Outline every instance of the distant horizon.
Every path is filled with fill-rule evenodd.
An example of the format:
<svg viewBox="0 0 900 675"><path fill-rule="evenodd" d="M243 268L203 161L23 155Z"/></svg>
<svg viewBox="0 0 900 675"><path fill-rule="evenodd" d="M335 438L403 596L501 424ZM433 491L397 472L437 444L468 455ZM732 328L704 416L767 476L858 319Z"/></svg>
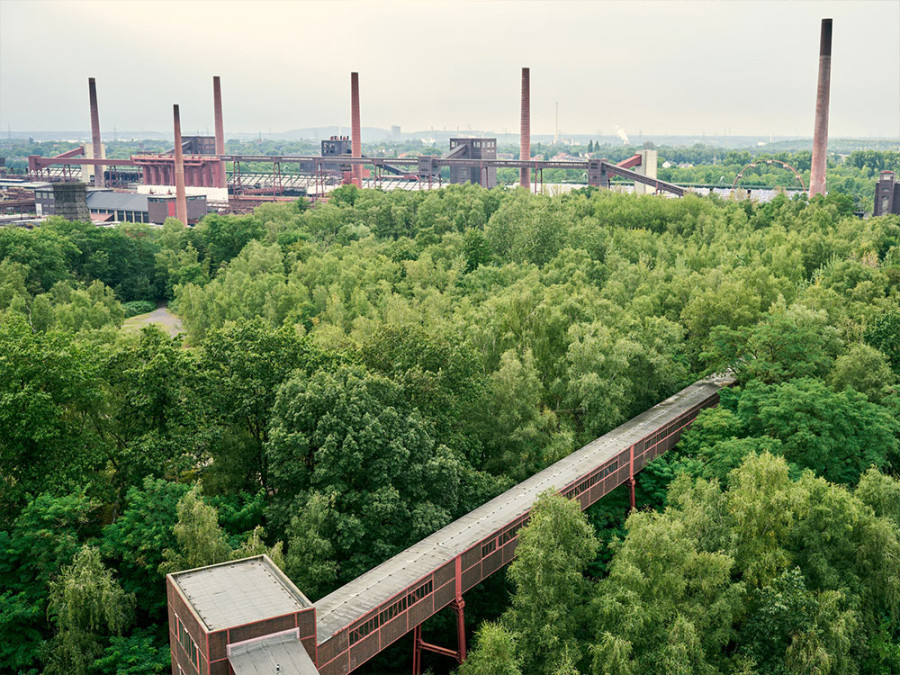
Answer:
<svg viewBox="0 0 900 675"><path fill-rule="evenodd" d="M667 133L645 132L624 142L615 134L598 134L585 132L559 133L559 143L563 144L571 140L598 140L617 141L623 146L640 144L656 138L677 139L743 139L773 143L781 141L812 141L812 135L772 135L763 133L737 134L709 133ZM518 142L519 134L500 133L489 130L471 130L449 131L425 129L401 132L401 138L392 137L390 129L375 127L363 127L362 143L426 141L418 136L433 134L442 137L486 137L502 139L506 142ZM226 129L225 140L250 140L259 138L273 140L316 141L328 138L328 131L339 127L322 126L291 129L283 131L236 131L230 134ZM39 130L13 131L0 135L0 141L32 139L36 142L90 142L91 133L89 129L81 130ZM147 129L134 131L125 129L113 132L100 132L104 142L126 142L146 140L171 140L165 131ZM896 142L900 150L900 139L889 136L848 135L844 136L830 136L829 142L858 140ZM554 134L531 134L532 142L553 142ZM182 133L186 136L212 136L212 131L184 129ZM381 133L382 138L366 139L366 133ZM322 130L319 134L315 134L316 129Z"/></svg>

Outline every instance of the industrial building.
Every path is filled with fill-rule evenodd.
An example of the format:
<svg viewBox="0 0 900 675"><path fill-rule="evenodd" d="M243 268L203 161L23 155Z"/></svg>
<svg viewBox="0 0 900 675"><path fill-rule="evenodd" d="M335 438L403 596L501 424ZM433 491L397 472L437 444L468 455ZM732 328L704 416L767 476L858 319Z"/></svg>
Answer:
<svg viewBox="0 0 900 675"><path fill-rule="evenodd" d="M443 158L448 159L495 160L497 156L497 142L495 138L450 138L450 151ZM466 166L455 164L450 167L450 182L455 184L466 183L475 183L487 188L493 188L497 186L496 171L496 166L482 166L470 164Z"/></svg>
<svg viewBox="0 0 900 675"><path fill-rule="evenodd" d="M328 139L321 141L321 157L352 156L352 143L348 136L333 136Z"/></svg>
<svg viewBox="0 0 900 675"><path fill-rule="evenodd" d="M894 214L900 215L900 183L897 182L894 172L889 170L881 172L879 180L876 185L873 214L875 216Z"/></svg>
<svg viewBox="0 0 900 675"><path fill-rule="evenodd" d="M108 190L93 190L87 193L87 205L93 221L98 223L109 222L119 222L150 223L147 200L147 195L123 192L115 192Z"/></svg>
<svg viewBox="0 0 900 675"><path fill-rule="evenodd" d="M298 675L315 674L315 607L265 555L167 575L167 588L170 642L173 673L202 673L212 675L245 674L267 672Z"/></svg>
<svg viewBox="0 0 900 675"><path fill-rule="evenodd" d="M176 218L177 199L175 195L147 195L148 217L150 223L161 224L168 218ZM187 225L195 225L208 213L207 200L204 195L185 195L187 221Z"/></svg>
<svg viewBox="0 0 900 675"><path fill-rule="evenodd" d="M35 211L38 216L45 216L56 215L74 221L90 221L90 213L87 204L85 183L79 182L75 183L53 183L36 189L34 193L35 197Z"/></svg>

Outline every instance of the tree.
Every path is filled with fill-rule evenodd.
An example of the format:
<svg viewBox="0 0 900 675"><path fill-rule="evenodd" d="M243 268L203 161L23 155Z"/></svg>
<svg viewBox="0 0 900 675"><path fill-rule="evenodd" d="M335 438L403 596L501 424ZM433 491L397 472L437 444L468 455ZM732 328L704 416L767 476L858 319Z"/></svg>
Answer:
<svg viewBox="0 0 900 675"><path fill-rule="evenodd" d="M900 528L900 481L882 473L874 467L868 470L861 478L856 490L856 496L873 509L877 517L886 517L892 520Z"/></svg>
<svg viewBox="0 0 900 675"><path fill-rule="evenodd" d="M102 656L92 664L95 671L104 675L162 675L162 673L169 672L171 667L169 645L159 640L152 629L137 629L128 637L112 636Z"/></svg>
<svg viewBox="0 0 900 675"><path fill-rule="evenodd" d="M279 528L284 527L293 513L303 510L316 491L327 497L331 519L330 538L341 566L341 578L352 578L450 521L460 502L459 487L462 469L458 458L435 444L427 422L404 402L401 389L391 380L356 367L342 366L333 372L319 371L308 378L298 373L280 388L274 409L267 452L273 493L269 516Z"/></svg>
<svg viewBox="0 0 900 675"><path fill-rule="evenodd" d="M225 561L231 558L232 550L227 541L224 533L219 527L216 509L206 504L202 498L200 484L196 483L179 501L177 507L178 520L173 529L176 542L174 548L168 548L163 551L163 561L160 566L160 572L168 573L210 565Z"/></svg>
<svg viewBox="0 0 900 675"><path fill-rule="evenodd" d="M861 343L853 345L843 354L836 359L830 378L831 385L835 390L840 391L851 388L867 396L870 401L879 401L884 390L896 380L896 376L892 371L887 357L877 349Z"/></svg>
<svg viewBox="0 0 900 675"><path fill-rule="evenodd" d="M526 350L520 359L512 349L501 355L499 367L489 378L486 402L481 414L483 418L485 451L484 468L497 473L505 473L516 479L523 479L571 451L574 441L569 435L559 434L554 438L557 427L557 418L551 411L543 409L541 404L542 390L540 379L530 350Z"/></svg>
<svg viewBox="0 0 900 675"><path fill-rule="evenodd" d="M313 493L306 502L300 514L292 518L287 530L288 541L288 551L285 562L285 570L290 577L304 592L310 598L321 598L332 588L337 580L339 567L334 558L334 547L330 541L331 525L335 519L328 499L319 493Z"/></svg>
<svg viewBox="0 0 900 675"><path fill-rule="evenodd" d="M582 575L597 550L597 543L592 530L577 503L551 493L544 493L534 504L528 526L520 532L516 558L509 568L508 575L516 590L510 608L501 621L516 634L516 652L521 658L525 672L544 672L547 667L556 667L569 658L576 663L583 655L578 643L584 632L590 584Z"/></svg>
<svg viewBox="0 0 900 675"><path fill-rule="evenodd" d="M511 631L507 630L503 625L486 622L479 629L476 636L477 647L469 655L460 670L461 675L520 675L522 659L516 655L516 639Z"/></svg>
<svg viewBox="0 0 900 675"><path fill-rule="evenodd" d="M238 256L250 241L258 241L264 239L265 231L261 223L253 216L230 216L206 215L196 227L196 234L204 244L210 268L214 270Z"/></svg>
<svg viewBox="0 0 900 675"><path fill-rule="evenodd" d="M853 485L869 466L885 467L900 462L900 441L897 436L900 423L884 408L868 401L865 396L850 389L836 393L817 379L798 379L775 385L764 385L757 381L750 382L740 394L737 410L747 436L766 436L781 440L784 457L799 466L810 468L828 480Z"/></svg>
<svg viewBox="0 0 900 675"><path fill-rule="evenodd" d="M35 672L43 647L50 636L47 618L48 586L72 560L81 547L83 538L91 534L89 523L95 505L82 495L69 495L57 497L45 493L37 496L26 505L9 528L0 530L0 633L0 661L18 672Z"/></svg>
<svg viewBox="0 0 900 675"><path fill-rule="evenodd" d="M75 557L71 566L64 569L59 579L51 583L49 612L56 622L59 631L49 646L47 673L81 674L90 672L94 660L102 653L103 636L113 635L120 636L132 621L134 598L122 590L102 563L98 549L85 545Z"/></svg>
<svg viewBox="0 0 900 675"><path fill-rule="evenodd" d="M186 485L146 476L140 486L133 486L128 489L123 509L117 520L104 528L101 549L105 556L117 561L122 586L126 591L135 595L138 607L156 621L164 619L166 598L159 590L164 581L160 568L164 560L164 551L177 548L178 542L173 530L178 521L178 505L190 488Z"/></svg>
<svg viewBox="0 0 900 675"><path fill-rule="evenodd" d="M270 417L279 386L299 369L307 373L328 362L328 357L312 347L293 328L286 326L274 331L259 318L250 320L242 319L211 331L204 342L200 366L204 374L203 395L215 417L230 427L238 438L234 444L221 443L211 449L215 462L211 470L219 476L219 464L239 481L238 487L257 484L268 487L268 471L264 446L268 440ZM232 454L226 455L224 450L233 450Z"/></svg>
<svg viewBox="0 0 900 675"><path fill-rule="evenodd" d="M828 373L841 344L835 329L827 324L827 318L824 312L815 312L802 307L793 307L788 310L779 310L771 314L758 324L739 329L730 329L721 326L713 329L711 335L712 350L704 355L714 370L720 371L732 366L741 382L756 380L767 383L777 383L791 378L812 377L823 377Z"/></svg>
<svg viewBox="0 0 900 675"><path fill-rule="evenodd" d="M26 494L57 488L73 490L77 484L86 487L95 477L95 471L102 465L104 444L95 434L92 420L102 399L98 378L98 358L86 347L60 332L34 333L21 315L11 315L0 321L0 472L5 478L5 488L0 495L0 512L7 517L15 506L20 506Z"/></svg>
<svg viewBox="0 0 900 675"><path fill-rule="evenodd" d="M110 464L115 471L113 482L122 498L128 486L139 484L144 477L176 476L194 465L205 453L212 432L208 428L205 405L200 396L200 383L196 354L181 347L180 340L171 338L157 326L150 325L143 328L138 336L124 337L106 355L102 375L106 385L105 407L97 422L98 429L113 449L109 453Z"/></svg>
<svg viewBox="0 0 900 675"><path fill-rule="evenodd" d="M900 336L900 311L889 311L873 320L866 328L864 338L867 343L878 349L887 356L895 373L900 373Z"/></svg>

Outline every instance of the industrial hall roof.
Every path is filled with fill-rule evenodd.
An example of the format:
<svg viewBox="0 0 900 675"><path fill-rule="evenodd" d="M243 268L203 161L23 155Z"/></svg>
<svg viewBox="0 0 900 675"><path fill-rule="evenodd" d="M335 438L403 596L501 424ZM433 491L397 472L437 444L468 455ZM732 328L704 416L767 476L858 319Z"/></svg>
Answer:
<svg viewBox="0 0 900 675"><path fill-rule="evenodd" d="M257 557L210 566L173 574L171 578L204 623L208 632L233 627L295 612L311 607L311 603L277 567L265 555Z"/></svg>
<svg viewBox="0 0 900 675"><path fill-rule="evenodd" d="M148 196L136 193L116 192L105 190L93 190L88 192L86 198L89 209L130 211L139 212L148 212Z"/></svg>

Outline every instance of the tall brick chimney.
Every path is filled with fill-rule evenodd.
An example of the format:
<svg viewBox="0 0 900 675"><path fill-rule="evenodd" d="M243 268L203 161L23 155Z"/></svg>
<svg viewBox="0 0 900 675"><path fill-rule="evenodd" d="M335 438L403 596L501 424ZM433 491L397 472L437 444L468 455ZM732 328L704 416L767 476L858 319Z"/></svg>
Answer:
<svg viewBox="0 0 900 675"><path fill-rule="evenodd" d="M826 164L828 133L828 121L830 94L831 55L832 49L832 18L822 19L821 28L818 79L816 102L814 134L809 194L810 198L818 194L824 195L826 191Z"/></svg>
<svg viewBox="0 0 900 675"><path fill-rule="evenodd" d="M89 78L89 88L92 142L92 153L94 159L103 159L103 151L100 132L98 105L95 78ZM104 178L104 167L99 165L94 167L94 183L95 187L104 187L105 183Z"/></svg>
<svg viewBox="0 0 900 675"><path fill-rule="evenodd" d="M225 154L224 137L224 133L222 105L220 77L215 75L213 79L214 99L215 148L217 156ZM216 182L215 186L219 188L224 188L227 184L225 161L220 161L217 166Z"/></svg>
<svg viewBox="0 0 900 675"><path fill-rule="evenodd" d="M522 68L521 81L521 109L520 132L520 160L526 160L530 159L530 68ZM520 168L520 185L529 189L530 179L530 168Z"/></svg>
<svg viewBox="0 0 900 675"><path fill-rule="evenodd" d="M359 89L359 80L357 72L351 72L351 123L352 127L351 152L353 158L361 158L361 133L360 112ZM362 186L362 164L353 164L351 173L352 183L358 187Z"/></svg>
<svg viewBox="0 0 900 675"><path fill-rule="evenodd" d="M179 107L177 104L173 106L174 116L174 153L175 175L176 197L176 218L182 222L185 226L188 225L185 183L185 173L183 157L181 128Z"/></svg>

